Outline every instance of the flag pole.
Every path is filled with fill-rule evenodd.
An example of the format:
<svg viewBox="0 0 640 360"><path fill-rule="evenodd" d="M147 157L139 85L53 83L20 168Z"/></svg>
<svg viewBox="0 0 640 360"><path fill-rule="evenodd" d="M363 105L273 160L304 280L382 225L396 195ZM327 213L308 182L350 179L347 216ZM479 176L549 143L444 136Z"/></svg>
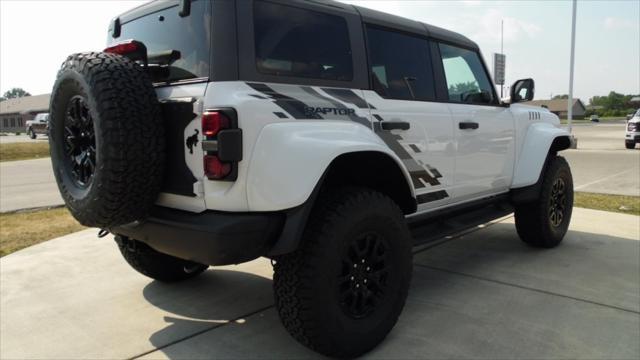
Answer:
<svg viewBox="0 0 640 360"><path fill-rule="evenodd" d="M567 113L568 117L568 130L571 134L572 130L572 118L573 114L572 110L573 106L573 93L574 73L575 51L575 40L576 18L577 0L573 0L572 19L571 47L570 60L570 75L569 86L568 109Z"/></svg>

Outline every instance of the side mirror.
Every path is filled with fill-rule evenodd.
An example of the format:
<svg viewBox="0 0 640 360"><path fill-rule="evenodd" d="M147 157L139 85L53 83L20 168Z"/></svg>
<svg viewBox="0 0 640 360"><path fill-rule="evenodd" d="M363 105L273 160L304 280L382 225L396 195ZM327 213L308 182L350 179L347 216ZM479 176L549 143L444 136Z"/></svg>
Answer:
<svg viewBox="0 0 640 360"><path fill-rule="evenodd" d="M529 101L533 100L534 96L535 87L535 83L533 79L529 78L530 79L521 79L514 82L510 89L510 102L511 104L519 102Z"/></svg>

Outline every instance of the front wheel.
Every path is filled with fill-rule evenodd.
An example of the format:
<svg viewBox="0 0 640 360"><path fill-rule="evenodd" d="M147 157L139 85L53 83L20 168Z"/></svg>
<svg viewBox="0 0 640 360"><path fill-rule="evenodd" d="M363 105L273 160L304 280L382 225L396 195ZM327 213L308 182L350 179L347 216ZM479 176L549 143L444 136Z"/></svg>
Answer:
<svg viewBox="0 0 640 360"><path fill-rule="evenodd" d="M37 135L32 128L29 128L27 132L27 133L31 140L32 139L36 139Z"/></svg>
<svg viewBox="0 0 640 360"><path fill-rule="evenodd" d="M628 149L634 149L635 147L635 141L625 141L625 147Z"/></svg>
<svg viewBox="0 0 640 360"><path fill-rule="evenodd" d="M360 188L345 188L324 193L310 216L310 221L305 230L300 248L293 253L276 258L274 281L275 302L282 322L289 333L297 340L308 347L327 356L340 357L354 357L364 354L380 343L394 326L403 308L407 296L412 270L412 246L411 237L401 211L391 199L376 191Z"/></svg>
<svg viewBox="0 0 640 360"><path fill-rule="evenodd" d="M545 171L540 195L536 201L529 203L517 205L515 209L515 221L517 232L522 241L532 246L537 247L549 248L557 246L563 239L568 229L572 213L574 196L571 170L566 160L562 157L555 156L550 159Z"/></svg>

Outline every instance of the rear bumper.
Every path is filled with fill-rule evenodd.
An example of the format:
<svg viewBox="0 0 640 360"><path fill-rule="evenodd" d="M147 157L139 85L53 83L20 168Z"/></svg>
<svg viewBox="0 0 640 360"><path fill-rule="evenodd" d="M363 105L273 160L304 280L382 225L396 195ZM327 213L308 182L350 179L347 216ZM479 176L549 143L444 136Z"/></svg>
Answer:
<svg viewBox="0 0 640 360"><path fill-rule="evenodd" d="M213 211L208 211L201 213L194 213L156 206L146 220L142 222L137 222L110 229L112 233L125 236L146 243L157 251L177 257L210 265L221 265L234 264L249 261L266 254L280 235L285 219L285 213L237 213Z"/></svg>

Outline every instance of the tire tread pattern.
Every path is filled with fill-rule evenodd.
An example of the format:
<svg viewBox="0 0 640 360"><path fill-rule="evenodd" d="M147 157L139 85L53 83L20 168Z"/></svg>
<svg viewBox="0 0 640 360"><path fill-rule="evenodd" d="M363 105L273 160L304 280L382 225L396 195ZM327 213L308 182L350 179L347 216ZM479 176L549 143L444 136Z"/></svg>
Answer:
<svg viewBox="0 0 640 360"><path fill-rule="evenodd" d="M75 218L85 226L108 228L143 219L147 216L160 191L164 174L164 129L158 101L149 76L138 64L120 55L97 52L72 54L62 64L53 92L50 105L52 117L60 111L59 107L66 108L63 100L58 98L61 89L74 79L66 74L77 73L86 81L90 111L94 109L94 126L99 126L95 133L100 134L97 167L92 186L86 198L79 199L73 196L59 174L60 170L55 171L59 188L67 206ZM55 134L55 126L62 126L65 120L51 118L51 134ZM63 146L52 139L52 161L55 156L53 146Z"/></svg>
<svg viewBox="0 0 640 360"><path fill-rule="evenodd" d="M274 266L274 292L276 305L281 321L292 337L309 348L328 356L341 357L351 357L360 355L377 344L377 340L371 339L370 345L354 344L353 348L345 349L334 343L328 338L323 324L325 320L316 313L311 305L314 301L316 291L327 291L311 286L314 278L322 275L325 271L321 262L316 260L321 258L321 252L330 250L324 244L334 236L334 228L349 221L356 209L363 210L370 206L380 206L391 211L387 211L397 224L405 224L402 212L395 202L381 193L367 189L347 187L338 189L327 195L321 194L313 210L303 236L304 243L295 252L278 257ZM395 304L396 308L388 310L393 314L390 326L392 328L401 312L408 293L408 285L411 271L408 270L407 286L402 289L399 295L403 300ZM409 254L408 266L412 266L410 236L407 226L400 226L399 236L409 240L401 244Z"/></svg>
<svg viewBox="0 0 640 360"><path fill-rule="evenodd" d="M563 157L557 156L553 156L549 161L548 165L545 170L540 196L537 201L516 206L515 211L515 223L517 232L522 241L534 247L551 248L557 246L562 240L567 230L571 218L573 203L573 187L572 178L569 165ZM567 211L565 211L565 219L560 229L552 229L548 217L548 204L552 186L557 176L564 171L567 184Z"/></svg>

